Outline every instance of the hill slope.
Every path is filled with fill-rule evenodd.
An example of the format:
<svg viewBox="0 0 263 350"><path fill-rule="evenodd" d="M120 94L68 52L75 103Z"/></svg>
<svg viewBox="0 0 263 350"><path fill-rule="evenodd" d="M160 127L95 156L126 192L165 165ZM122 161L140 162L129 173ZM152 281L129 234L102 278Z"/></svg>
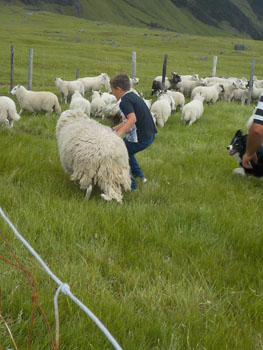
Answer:
<svg viewBox="0 0 263 350"><path fill-rule="evenodd" d="M258 0L179 0L81 0L0 0L0 4L17 5L25 7L31 10L46 10L84 18L91 20L108 22L134 26L141 26L171 30L184 33L203 35L234 35L250 37L257 40L263 40L263 27L262 23L263 15L263 3Z"/></svg>

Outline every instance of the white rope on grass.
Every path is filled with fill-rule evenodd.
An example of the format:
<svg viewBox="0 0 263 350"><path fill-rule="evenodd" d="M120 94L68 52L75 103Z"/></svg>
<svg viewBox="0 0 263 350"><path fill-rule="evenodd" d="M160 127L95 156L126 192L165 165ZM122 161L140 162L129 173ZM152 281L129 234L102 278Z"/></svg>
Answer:
<svg viewBox="0 0 263 350"><path fill-rule="evenodd" d="M114 347L117 350L123 350L104 325L101 322L82 302L71 293L69 285L61 282L57 276L56 277L42 259L30 245L22 236L16 229L10 220L6 216L0 206L0 213L3 218L12 230L16 236L26 247L42 266L47 273L60 287L57 291L55 298L57 297L61 289L61 292L69 297L73 301L88 315L104 334Z"/></svg>

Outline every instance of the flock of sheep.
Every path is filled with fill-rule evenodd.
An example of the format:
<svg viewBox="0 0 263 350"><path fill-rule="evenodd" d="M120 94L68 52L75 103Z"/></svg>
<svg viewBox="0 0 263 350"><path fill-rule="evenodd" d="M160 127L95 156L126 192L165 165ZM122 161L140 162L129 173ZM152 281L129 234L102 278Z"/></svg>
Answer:
<svg viewBox="0 0 263 350"><path fill-rule="evenodd" d="M68 103L68 98L71 97L69 109L61 113L61 108L56 94L46 91L28 91L25 87L18 85L11 90L11 94L15 95L21 108L18 114L13 100L6 96L0 96L0 121L4 122L7 127L12 127L15 120L19 120L22 112L26 110L32 113L42 111L48 114L55 113L60 115L56 128L56 134L60 158L63 169L70 175L71 180L78 181L81 188L86 190L86 200L90 197L93 185L98 185L102 191L101 197L105 200L115 200L120 203L122 202L122 189L130 190L129 160L127 150L123 141L110 128L89 117L91 116L110 119L114 123L120 122L120 114L117 100L111 92L109 75L102 73L98 76L81 78L73 81L67 81L55 77L55 85L60 94L60 102ZM173 72L170 79L166 77L163 85L161 76L154 78L152 85L152 95L158 93L155 102L151 100L144 100L150 110L157 126L163 127L172 113L177 108L181 109L181 120L190 125L200 118L204 110L204 103L214 103L219 100L232 101L238 101L244 104L248 98L248 83L247 79L213 77L199 78L198 74L190 75L180 75ZM253 85L252 100L256 100L263 91L263 82L254 78ZM135 88L139 82L139 78L130 78L131 84L131 90L139 95ZM91 92L91 102L84 97L87 92ZM185 97L190 97L190 101L185 104ZM108 91L101 93L102 87Z"/></svg>

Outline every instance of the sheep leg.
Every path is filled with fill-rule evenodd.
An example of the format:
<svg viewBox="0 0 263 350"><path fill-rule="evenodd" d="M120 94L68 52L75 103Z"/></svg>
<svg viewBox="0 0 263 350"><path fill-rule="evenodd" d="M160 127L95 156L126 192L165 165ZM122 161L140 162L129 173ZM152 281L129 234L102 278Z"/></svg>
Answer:
<svg viewBox="0 0 263 350"><path fill-rule="evenodd" d="M108 196L102 193L100 196L106 201L109 201L113 199Z"/></svg>
<svg viewBox="0 0 263 350"><path fill-rule="evenodd" d="M92 185L89 185L86 191L85 200L87 200L88 201L91 195L92 191Z"/></svg>
<svg viewBox="0 0 263 350"><path fill-rule="evenodd" d="M21 108L20 112L19 113L20 116L24 110Z"/></svg>
<svg viewBox="0 0 263 350"><path fill-rule="evenodd" d="M11 128L12 126L7 118L6 120L5 118L5 124L7 128Z"/></svg>

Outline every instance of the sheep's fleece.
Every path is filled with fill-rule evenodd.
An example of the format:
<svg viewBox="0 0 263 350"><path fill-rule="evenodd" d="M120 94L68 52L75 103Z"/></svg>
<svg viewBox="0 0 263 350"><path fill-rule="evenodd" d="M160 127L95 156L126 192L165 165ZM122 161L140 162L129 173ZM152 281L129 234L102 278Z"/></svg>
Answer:
<svg viewBox="0 0 263 350"><path fill-rule="evenodd" d="M103 192L102 197L108 200L114 199L118 202L122 203L122 194L121 189L130 190L131 186L129 160L128 153L125 144L122 139L118 136L108 127L88 117L83 112L72 110L66 110L61 115L57 123L56 130L56 134L61 163L66 173L70 174L71 181L79 181L81 189L88 189L92 184L98 185Z"/></svg>

